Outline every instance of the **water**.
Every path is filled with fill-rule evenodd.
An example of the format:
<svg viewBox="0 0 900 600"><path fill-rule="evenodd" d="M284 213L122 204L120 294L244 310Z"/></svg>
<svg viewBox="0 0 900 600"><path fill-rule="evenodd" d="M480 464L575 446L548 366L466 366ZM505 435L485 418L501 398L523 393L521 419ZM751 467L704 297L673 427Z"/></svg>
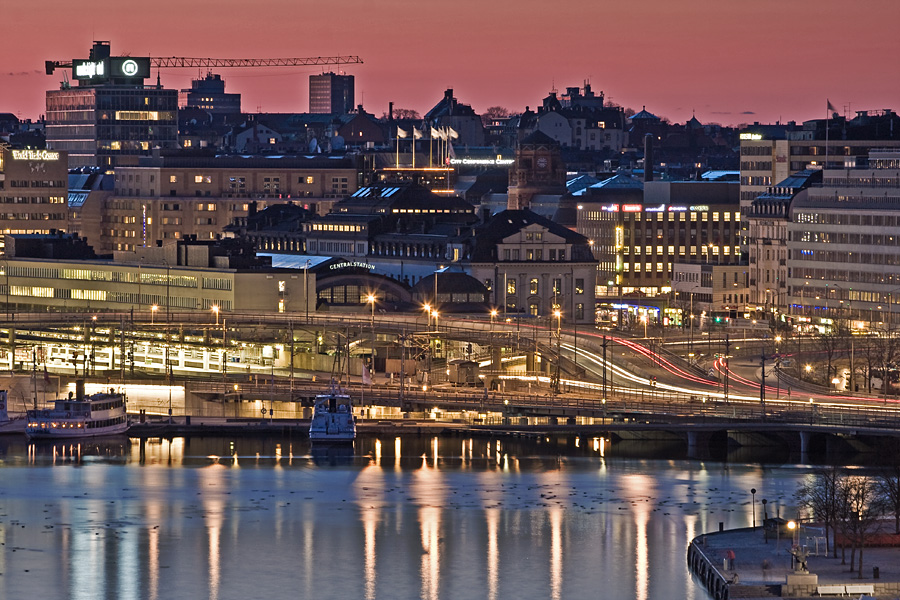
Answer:
<svg viewBox="0 0 900 600"><path fill-rule="evenodd" d="M0 598L167 598L484 599L524 598L701 599L709 597L685 568L687 542L702 532L751 524L751 488L756 488L757 519L762 518L761 498L785 514L798 481L809 471L808 467L735 465L678 459L660 460L620 457L601 440L542 440L508 444L494 440L453 437L361 438L351 456L337 452L311 454L306 441L205 438L162 440L117 439L76 444L27 444L21 437L0 439Z"/></svg>

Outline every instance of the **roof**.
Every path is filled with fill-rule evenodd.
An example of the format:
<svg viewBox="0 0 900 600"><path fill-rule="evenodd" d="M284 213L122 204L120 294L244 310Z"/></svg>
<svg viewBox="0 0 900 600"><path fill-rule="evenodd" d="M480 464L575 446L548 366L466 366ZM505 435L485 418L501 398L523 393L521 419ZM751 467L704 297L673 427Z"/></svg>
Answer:
<svg viewBox="0 0 900 600"><path fill-rule="evenodd" d="M618 173L612 177L590 186L593 189L644 189L644 182L631 176L631 175L624 173Z"/></svg>
<svg viewBox="0 0 900 600"><path fill-rule="evenodd" d="M645 105L641 111L633 115L631 118L632 121L637 120L647 120L660 121L660 118L653 114L647 111Z"/></svg>
<svg viewBox="0 0 900 600"><path fill-rule="evenodd" d="M562 238L567 242L574 245L570 258L570 262L593 261L586 237L532 211L526 210L506 210L498 213L478 229L472 254L472 261L496 260L494 254L497 244L506 238L533 224L546 228L549 232Z"/></svg>
<svg viewBox="0 0 900 600"><path fill-rule="evenodd" d="M534 132L524 138L520 143L520 145L560 145L557 141L539 130L535 130Z"/></svg>

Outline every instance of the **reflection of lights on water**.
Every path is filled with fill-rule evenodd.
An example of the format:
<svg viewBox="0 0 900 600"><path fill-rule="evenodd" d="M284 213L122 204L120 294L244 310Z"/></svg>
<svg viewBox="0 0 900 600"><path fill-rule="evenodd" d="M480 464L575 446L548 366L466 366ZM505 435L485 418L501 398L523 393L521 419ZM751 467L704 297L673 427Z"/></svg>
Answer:
<svg viewBox="0 0 900 600"><path fill-rule="evenodd" d="M375 464L379 467L381 464L382 448L382 444L380 439L375 439Z"/></svg>
<svg viewBox="0 0 900 600"><path fill-rule="evenodd" d="M401 439L398 435L394 440L395 463L395 470L400 471L401 451Z"/></svg>
<svg viewBox="0 0 900 600"><path fill-rule="evenodd" d="M562 525L563 511L561 507L557 506L550 509L551 543L550 569L551 587L551 597L555 600L561 599L563 555L562 536Z"/></svg>

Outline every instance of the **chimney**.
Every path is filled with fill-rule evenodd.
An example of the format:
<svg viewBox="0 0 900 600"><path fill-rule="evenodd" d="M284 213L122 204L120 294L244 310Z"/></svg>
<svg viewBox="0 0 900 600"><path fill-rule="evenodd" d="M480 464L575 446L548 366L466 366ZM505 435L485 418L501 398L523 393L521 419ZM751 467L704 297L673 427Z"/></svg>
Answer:
<svg viewBox="0 0 900 600"><path fill-rule="evenodd" d="M643 181L648 182L653 181L653 136L651 133L647 133L644 138L644 176Z"/></svg>
<svg viewBox="0 0 900 600"><path fill-rule="evenodd" d="M388 121L391 122L393 121L393 102L389 102Z"/></svg>

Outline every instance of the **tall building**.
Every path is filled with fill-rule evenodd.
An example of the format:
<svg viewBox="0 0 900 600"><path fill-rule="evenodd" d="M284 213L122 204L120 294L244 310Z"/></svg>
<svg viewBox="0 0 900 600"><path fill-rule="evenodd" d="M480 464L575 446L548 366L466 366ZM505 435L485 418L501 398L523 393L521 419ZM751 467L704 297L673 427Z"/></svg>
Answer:
<svg viewBox="0 0 900 600"><path fill-rule="evenodd" d="M822 186L810 188L806 196L795 199L791 209L791 221L788 226L788 290L791 313L801 322L817 328L829 328L837 321L852 328L893 329L900 310L893 307L900 305L900 165L900 149L870 151L867 166L847 169L831 168L824 171Z"/></svg>
<svg viewBox="0 0 900 600"><path fill-rule="evenodd" d="M214 116L220 115L237 114L241 113L241 95L237 93L226 93L224 81L219 74L208 72L203 79L192 80L190 89L181 90L181 107L193 107L202 109Z"/></svg>
<svg viewBox="0 0 900 600"><path fill-rule="evenodd" d="M351 75L343 75L329 72L318 75L311 75L309 79L309 112L316 114L345 114L353 111L355 107L355 78Z"/></svg>
<svg viewBox="0 0 900 600"><path fill-rule="evenodd" d="M0 234L40 234L49 233L51 229L66 231L68 214L67 199L67 158L64 152L41 150L8 149L0 144Z"/></svg>
<svg viewBox="0 0 900 600"><path fill-rule="evenodd" d="M177 147L177 90L164 89L159 85L144 85L145 79L150 76L150 58L111 57L109 42L95 42L88 60L72 60L72 79L78 83L74 88L65 80L59 89L48 91L46 97L46 133L48 149L67 152L70 167L136 165L139 156L152 154L155 149Z"/></svg>

